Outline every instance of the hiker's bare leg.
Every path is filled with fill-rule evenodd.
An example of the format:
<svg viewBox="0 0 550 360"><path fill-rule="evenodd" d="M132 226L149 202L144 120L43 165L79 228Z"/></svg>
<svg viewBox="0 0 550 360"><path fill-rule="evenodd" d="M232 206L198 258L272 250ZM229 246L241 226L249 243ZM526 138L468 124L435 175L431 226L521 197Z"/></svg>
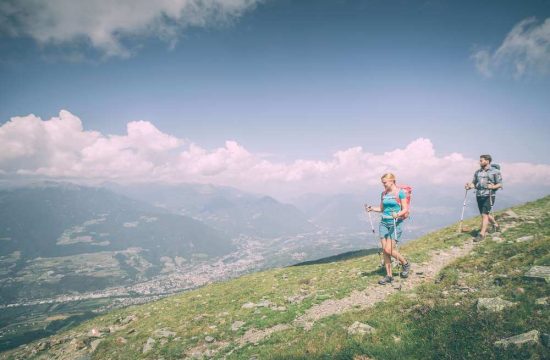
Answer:
<svg viewBox="0 0 550 360"><path fill-rule="evenodd" d="M384 260L385 264L386 272L388 276L392 277L391 259L391 258L388 254L384 253Z"/></svg>
<svg viewBox="0 0 550 360"><path fill-rule="evenodd" d="M389 242L389 239L387 239L383 238L385 239L381 239L382 248L383 250L384 262L386 270L387 275L391 277L392 277L391 258L390 254L386 252L386 244L390 243Z"/></svg>
<svg viewBox="0 0 550 360"><path fill-rule="evenodd" d="M396 242L393 240L389 239L385 239L383 250L385 255L388 255L388 257L392 256L398 260L401 264L405 264L407 262L404 258L397 250ZM391 259L390 257L390 261L391 263Z"/></svg>
<svg viewBox="0 0 550 360"><path fill-rule="evenodd" d="M498 226L498 225L493 215L489 214L488 217L489 220L491 224Z"/></svg>
<svg viewBox="0 0 550 360"><path fill-rule="evenodd" d="M482 219L480 233L481 236L485 236L487 232L487 228L489 223L489 215L487 214L482 214Z"/></svg>
<svg viewBox="0 0 550 360"><path fill-rule="evenodd" d="M394 243L390 245L386 245L386 251L388 254L388 255L392 256L398 260L401 264L405 264L406 262L405 258L397 251L397 249L395 241L392 240L390 240Z"/></svg>

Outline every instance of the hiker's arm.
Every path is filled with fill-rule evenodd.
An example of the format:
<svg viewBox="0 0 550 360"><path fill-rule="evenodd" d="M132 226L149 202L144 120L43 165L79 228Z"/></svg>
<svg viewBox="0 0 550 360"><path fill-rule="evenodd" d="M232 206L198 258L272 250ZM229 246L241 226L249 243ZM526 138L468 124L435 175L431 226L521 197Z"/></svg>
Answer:
<svg viewBox="0 0 550 360"><path fill-rule="evenodd" d="M377 207L369 206L365 205L365 208L367 212L372 211L376 212L380 212L382 211L382 207Z"/></svg>
<svg viewBox="0 0 550 360"><path fill-rule="evenodd" d="M477 179L477 177L475 173L471 182L466 183L465 188L467 190L468 190L472 189L476 187Z"/></svg>
<svg viewBox="0 0 550 360"><path fill-rule="evenodd" d="M408 205L407 201L402 201L401 204L402 204L402 208L400 212L395 213L395 217L398 218L402 216L408 212L409 208L409 203Z"/></svg>
<svg viewBox="0 0 550 360"><path fill-rule="evenodd" d="M502 181L502 177L500 172L499 172L494 175L494 183L492 184L488 184L487 188L493 190L501 189L503 186Z"/></svg>
<svg viewBox="0 0 550 360"><path fill-rule="evenodd" d="M381 200L379 207L367 206L365 204L365 207L367 211L381 212L385 209L383 209L383 204Z"/></svg>
<svg viewBox="0 0 550 360"><path fill-rule="evenodd" d="M405 193L401 190L397 196L399 196L400 202L399 202L401 209L399 212L393 212L392 215L395 219L399 218L408 212L409 205L407 201L406 202L406 197Z"/></svg>

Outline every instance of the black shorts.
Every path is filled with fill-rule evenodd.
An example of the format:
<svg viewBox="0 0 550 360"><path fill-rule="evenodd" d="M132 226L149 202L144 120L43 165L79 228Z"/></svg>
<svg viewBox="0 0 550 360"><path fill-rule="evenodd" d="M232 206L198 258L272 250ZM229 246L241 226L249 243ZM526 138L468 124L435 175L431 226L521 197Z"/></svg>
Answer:
<svg viewBox="0 0 550 360"><path fill-rule="evenodd" d="M491 196L480 196L476 197L479 210L480 214L490 214L488 213L492 210L491 207L492 209L491 203L494 207L495 200L495 196L493 195Z"/></svg>

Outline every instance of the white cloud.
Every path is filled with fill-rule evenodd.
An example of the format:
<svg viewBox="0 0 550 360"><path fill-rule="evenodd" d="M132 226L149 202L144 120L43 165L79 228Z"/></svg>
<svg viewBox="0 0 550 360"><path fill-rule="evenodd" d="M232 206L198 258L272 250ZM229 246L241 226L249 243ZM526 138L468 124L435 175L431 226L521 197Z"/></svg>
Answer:
<svg viewBox="0 0 550 360"><path fill-rule="evenodd" d="M122 0L115 1L102 0L8 0L0 3L0 29L12 36L29 36L42 45L52 45L82 43L87 43L99 50L106 56L128 57L132 52L123 43L123 39L139 36L155 36L174 46L184 29L191 27L205 27L226 24L254 7L259 0Z"/></svg>
<svg viewBox="0 0 550 360"><path fill-rule="evenodd" d="M478 50L471 55L479 72L486 77L490 77L499 71L511 71L516 78L521 77L529 73L546 75L550 73L550 17L539 24L535 18L528 18L518 23L508 34L501 45L493 52L487 49Z"/></svg>
<svg viewBox="0 0 550 360"><path fill-rule="evenodd" d="M288 163L271 162L260 155L252 153L235 141L226 141L223 147L209 150L162 132L149 122L137 121L128 123L126 135L104 135L98 132L84 130L80 119L64 109L58 117L44 121L33 115L13 118L0 127L0 175L4 177L13 176L43 176L60 179L132 182L156 182L177 183L194 182L233 186L245 190L274 194L295 194L303 192L335 193L361 190L368 186L379 186L379 179L382 174L390 171L396 173L399 181L413 185L434 185L439 187L458 186L469 180L477 166L477 159L469 159L458 153L441 156L437 154L430 139L420 138L401 148L378 154L367 152L361 147L354 147L336 152L330 159L324 160L301 159ZM550 186L550 165L525 163L503 163L502 166L506 184Z"/></svg>
<svg viewBox="0 0 550 360"><path fill-rule="evenodd" d="M45 175L55 177L96 178L128 178L152 170L156 164L166 160L166 153L180 146L182 141L159 131L151 123L142 121L131 122L127 126L127 136L106 136L94 131L84 131L80 119L67 111L61 110L59 117L44 121L33 115L13 118L0 127L0 168L9 173Z"/></svg>

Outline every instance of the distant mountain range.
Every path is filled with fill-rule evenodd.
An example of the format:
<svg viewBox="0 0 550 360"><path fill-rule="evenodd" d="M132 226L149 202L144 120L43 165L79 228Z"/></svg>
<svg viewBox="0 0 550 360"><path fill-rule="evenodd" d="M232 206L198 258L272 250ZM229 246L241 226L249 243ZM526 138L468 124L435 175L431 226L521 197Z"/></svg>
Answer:
<svg viewBox="0 0 550 360"><path fill-rule="evenodd" d="M205 185L157 186L149 185L121 186L111 183L101 187L92 187L56 182L43 182L20 187L0 189L0 302L4 303L27 299L44 298L66 293L91 291L148 280L157 275L183 270L230 254L237 258L237 240L242 236L269 244L270 239L311 232L317 228L293 205L283 204L268 196L249 194L235 189Z"/></svg>
<svg viewBox="0 0 550 360"><path fill-rule="evenodd" d="M242 234L259 237L272 238L314 231L316 227L305 214L292 205L282 203L269 196L252 194L232 188L198 184L164 185L157 185L149 184L122 186L115 184L105 184L104 186L116 192L138 200L152 204L157 207L197 219L231 236Z"/></svg>
<svg viewBox="0 0 550 360"><path fill-rule="evenodd" d="M5 254L19 250L24 258L63 256L102 251L124 250L130 247L139 247L147 250L147 259L154 262L156 258L167 255L189 256L199 252L214 256L229 252L233 248L228 237L206 225L187 216L173 214L165 210L114 193L106 189L85 187L75 185L50 183L24 188L0 191L0 239L0 251Z"/></svg>
<svg viewBox="0 0 550 360"><path fill-rule="evenodd" d="M188 261L197 256L214 257L227 254L236 249L229 236L197 220L146 204L114 193L106 189L56 183L43 183L37 185L0 191L0 284L2 288L0 300L12 301L21 297L30 298L54 295L68 291L88 291L148 278L160 272L164 265L165 256L171 260Z"/></svg>

